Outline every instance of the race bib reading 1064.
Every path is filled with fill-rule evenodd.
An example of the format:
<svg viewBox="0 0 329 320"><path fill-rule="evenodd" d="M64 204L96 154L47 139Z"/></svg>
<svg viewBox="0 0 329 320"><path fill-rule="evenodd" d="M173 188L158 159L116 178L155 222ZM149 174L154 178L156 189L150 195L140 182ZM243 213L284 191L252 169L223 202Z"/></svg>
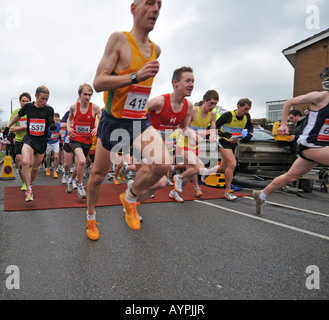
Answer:
<svg viewBox="0 0 329 320"><path fill-rule="evenodd" d="M147 104L151 91L151 87L148 87L136 85L132 85L130 88L125 104L122 116L122 118L131 119L144 119L146 118L147 108Z"/></svg>
<svg viewBox="0 0 329 320"><path fill-rule="evenodd" d="M30 135L35 136L43 136L45 133L46 123L45 119L30 119L30 123L29 128Z"/></svg>
<svg viewBox="0 0 329 320"><path fill-rule="evenodd" d="M86 124L80 123L76 125L76 132L78 135L85 136L89 136L91 131L91 129L90 124Z"/></svg>

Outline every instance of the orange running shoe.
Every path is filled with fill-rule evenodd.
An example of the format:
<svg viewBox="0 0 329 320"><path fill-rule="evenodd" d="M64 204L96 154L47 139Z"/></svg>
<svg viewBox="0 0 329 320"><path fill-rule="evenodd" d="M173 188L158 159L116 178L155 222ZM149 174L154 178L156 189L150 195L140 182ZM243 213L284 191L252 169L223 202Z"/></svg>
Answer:
<svg viewBox="0 0 329 320"><path fill-rule="evenodd" d="M58 173L55 171L54 170L53 177L53 178L57 179L58 177Z"/></svg>
<svg viewBox="0 0 329 320"><path fill-rule="evenodd" d="M120 181L119 183L118 179L114 179L114 184L116 185L120 185Z"/></svg>
<svg viewBox="0 0 329 320"><path fill-rule="evenodd" d="M125 182L126 181L125 177L120 173L122 172L119 172L119 176L121 180L121 181Z"/></svg>
<svg viewBox="0 0 329 320"><path fill-rule="evenodd" d="M49 176L50 176L51 172L50 174L50 168L47 168L46 171L46 175Z"/></svg>
<svg viewBox="0 0 329 320"><path fill-rule="evenodd" d="M128 225L132 230L136 231L140 230L141 226L141 223L139 215L137 211L137 205L141 204L138 202L133 203L129 203L126 199L126 192L125 192L121 194L120 195L120 200L124 207L125 211L125 220Z"/></svg>
<svg viewBox="0 0 329 320"><path fill-rule="evenodd" d="M87 220L87 230L86 230L88 238L91 240L96 241L99 239L99 231L97 227L97 225L99 225L100 224L95 221L97 220Z"/></svg>

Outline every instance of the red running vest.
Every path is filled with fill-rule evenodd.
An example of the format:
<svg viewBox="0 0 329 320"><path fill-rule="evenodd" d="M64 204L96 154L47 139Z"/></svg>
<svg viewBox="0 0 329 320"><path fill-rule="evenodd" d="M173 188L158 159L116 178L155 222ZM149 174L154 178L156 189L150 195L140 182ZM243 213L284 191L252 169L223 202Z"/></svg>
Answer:
<svg viewBox="0 0 329 320"><path fill-rule="evenodd" d="M165 98L165 102L161 112L158 115L157 113L153 111L149 111L150 120L153 127L158 130L166 130L170 129L175 130L185 118L187 113L188 105L188 100L184 99L182 111L175 113L172 109L171 103L170 100L170 94L166 94L162 96Z"/></svg>
<svg viewBox="0 0 329 320"><path fill-rule="evenodd" d="M78 102L77 105L77 111L73 121L73 129L75 130L76 134L75 138L71 140L80 142L86 144L92 144L92 137L91 132L93 129L95 125L95 119L93 118L92 109L92 103L89 104L89 106L88 111L84 114L81 113L80 106L80 102Z"/></svg>

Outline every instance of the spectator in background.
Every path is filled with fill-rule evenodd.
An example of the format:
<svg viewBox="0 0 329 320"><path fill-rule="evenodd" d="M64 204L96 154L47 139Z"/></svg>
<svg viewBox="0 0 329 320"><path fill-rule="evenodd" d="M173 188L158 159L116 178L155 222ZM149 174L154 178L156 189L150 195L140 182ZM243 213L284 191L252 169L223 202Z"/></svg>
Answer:
<svg viewBox="0 0 329 320"><path fill-rule="evenodd" d="M264 129L258 121L254 122L254 130L264 130Z"/></svg>

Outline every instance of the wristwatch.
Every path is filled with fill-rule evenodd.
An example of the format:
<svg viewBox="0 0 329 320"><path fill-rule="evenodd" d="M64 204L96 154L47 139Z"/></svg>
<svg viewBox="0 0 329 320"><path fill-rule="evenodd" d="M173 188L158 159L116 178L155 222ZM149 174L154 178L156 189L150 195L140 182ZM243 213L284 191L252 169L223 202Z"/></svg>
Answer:
<svg viewBox="0 0 329 320"><path fill-rule="evenodd" d="M135 72L131 74L130 77L133 83L133 84L137 84L138 83L137 76L137 72Z"/></svg>

